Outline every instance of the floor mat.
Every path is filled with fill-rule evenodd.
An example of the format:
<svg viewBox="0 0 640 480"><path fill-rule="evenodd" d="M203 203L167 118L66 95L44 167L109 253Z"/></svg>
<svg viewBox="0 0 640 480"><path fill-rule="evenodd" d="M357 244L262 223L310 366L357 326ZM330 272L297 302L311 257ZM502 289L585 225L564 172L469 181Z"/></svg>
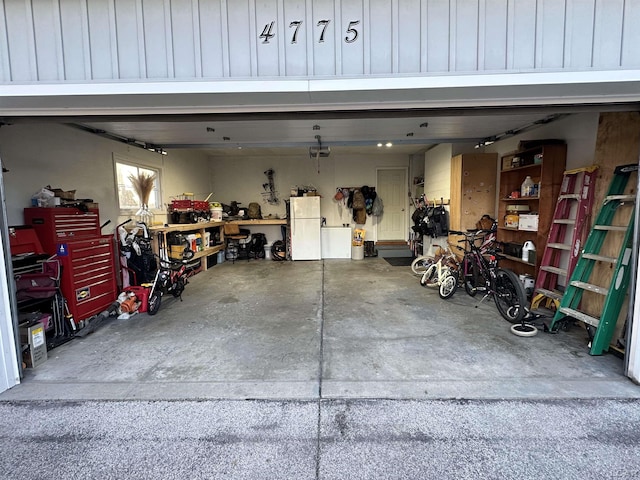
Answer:
<svg viewBox="0 0 640 480"><path fill-rule="evenodd" d="M390 265L395 266L410 266L414 258L410 257L383 257L385 261L387 261Z"/></svg>

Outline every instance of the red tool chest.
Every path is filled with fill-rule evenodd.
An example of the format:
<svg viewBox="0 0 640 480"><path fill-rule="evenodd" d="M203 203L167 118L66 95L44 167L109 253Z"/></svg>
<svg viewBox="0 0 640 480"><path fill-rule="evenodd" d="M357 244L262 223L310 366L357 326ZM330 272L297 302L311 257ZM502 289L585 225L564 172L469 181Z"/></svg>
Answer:
<svg viewBox="0 0 640 480"><path fill-rule="evenodd" d="M113 236L101 235L98 210L94 209L84 212L78 209L61 207L47 208L24 208L25 223L35 229L45 252L57 257L62 267L60 288L76 323L86 319L106 309L116 300L118 293Z"/></svg>
<svg viewBox="0 0 640 480"><path fill-rule="evenodd" d="M57 243L57 257L62 264L61 287L63 295L67 301L70 311L76 322L86 319L104 310L115 301L118 295L118 291L114 261L114 253L113 238L109 236L101 236L96 238L70 240Z"/></svg>
<svg viewBox="0 0 640 480"><path fill-rule="evenodd" d="M71 240L76 238L95 237L101 236L98 209L89 209L88 213L75 208L56 207L52 208L36 207L24 209L24 219L26 225L31 225L36 231L45 252L53 255L56 251L56 243Z"/></svg>

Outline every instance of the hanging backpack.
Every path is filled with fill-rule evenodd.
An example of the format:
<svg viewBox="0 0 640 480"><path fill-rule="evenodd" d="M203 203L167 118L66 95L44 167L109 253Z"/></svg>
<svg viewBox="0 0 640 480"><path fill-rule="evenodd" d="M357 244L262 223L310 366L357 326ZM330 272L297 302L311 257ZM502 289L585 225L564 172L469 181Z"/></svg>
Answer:
<svg viewBox="0 0 640 480"><path fill-rule="evenodd" d="M261 208L260 204L256 202L251 202L248 206L247 211L247 215L249 219L262 219Z"/></svg>
<svg viewBox="0 0 640 480"><path fill-rule="evenodd" d="M371 210L371 215L374 216L378 216L382 215L383 211L383 204L382 200L379 195L376 195L375 200L374 198Z"/></svg>

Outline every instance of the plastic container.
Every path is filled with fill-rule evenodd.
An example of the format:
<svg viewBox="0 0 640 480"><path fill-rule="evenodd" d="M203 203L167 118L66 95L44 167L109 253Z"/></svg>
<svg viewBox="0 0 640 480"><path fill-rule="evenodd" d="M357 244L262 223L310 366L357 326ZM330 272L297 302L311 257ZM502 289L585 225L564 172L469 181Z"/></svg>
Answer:
<svg viewBox="0 0 640 480"><path fill-rule="evenodd" d="M187 240L189 245L189 249L195 252L198 250L197 242L197 238L195 234L188 234L186 237Z"/></svg>
<svg viewBox="0 0 640 480"><path fill-rule="evenodd" d="M522 251L522 260L526 262L530 262L531 264L531 258L535 259L535 246L532 241L526 241L523 246ZM530 255L530 252L533 252L533 255Z"/></svg>
<svg viewBox="0 0 640 480"><path fill-rule="evenodd" d="M363 260L364 258L364 245L353 245L352 248L352 254L351 256L352 260Z"/></svg>
<svg viewBox="0 0 640 480"><path fill-rule="evenodd" d="M526 177L522 184L521 185L521 197L526 197L533 196L533 189L534 183L531 177L532 176L526 176Z"/></svg>
<svg viewBox="0 0 640 480"><path fill-rule="evenodd" d="M212 203L210 208L211 214L211 220L214 221L221 221L222 219L223 208L222 207L219 203Z"/></svg>
<svg viewBox="0 0 640 480"><path fill-rule="evenodd" d="M211 245L211 232L206 231L204 235L204 248L209 248Z"/></svg>

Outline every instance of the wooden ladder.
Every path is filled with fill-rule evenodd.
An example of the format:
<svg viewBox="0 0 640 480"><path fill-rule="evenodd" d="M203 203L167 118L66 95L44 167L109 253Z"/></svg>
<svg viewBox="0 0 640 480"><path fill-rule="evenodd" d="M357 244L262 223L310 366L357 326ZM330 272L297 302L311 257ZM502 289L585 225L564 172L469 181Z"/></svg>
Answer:
<svg viewBox="0 0 640 480"><path fill-rule="evenodd" d="M552 332L557 331L560 325L567 317L576 319L585 323L589 332L591 327L595 328L590 350L590 355L599 355L608 350L616 325L620 310L624 302L629 283L632 257L635 203L636 195L624 195L625 188L632 173L638 172L638 164L617 166L604 201L585 243L562 300L550 326ZM603 311L599 318L578 310L584 290L605 296ZM594 283L591 277L596 262L606 262L614 265L612 280L608 286L600 286ZM621 248L617 257L602 255L601 250L609 234L624 234ZM631 206L630 220L627 225L614 225L613 221L618 209L625 206Z"/></svg>
<svg viewBox="0 0 640 480"><path fill-rule="evenodd" d="M570 278L578 259L587 231L588 220L593 207L596 172L598 167L594 166L568 170L563 173L563 178L544 252L541 258L541 264L534 288L534 293L531 305L531 310L537 310L542 305L555 311L559 308L562 294L558 289L559 277ZM563 259L566 264L566 269L562 265ZM571 232L570 239L566 233Z"/></svg>

